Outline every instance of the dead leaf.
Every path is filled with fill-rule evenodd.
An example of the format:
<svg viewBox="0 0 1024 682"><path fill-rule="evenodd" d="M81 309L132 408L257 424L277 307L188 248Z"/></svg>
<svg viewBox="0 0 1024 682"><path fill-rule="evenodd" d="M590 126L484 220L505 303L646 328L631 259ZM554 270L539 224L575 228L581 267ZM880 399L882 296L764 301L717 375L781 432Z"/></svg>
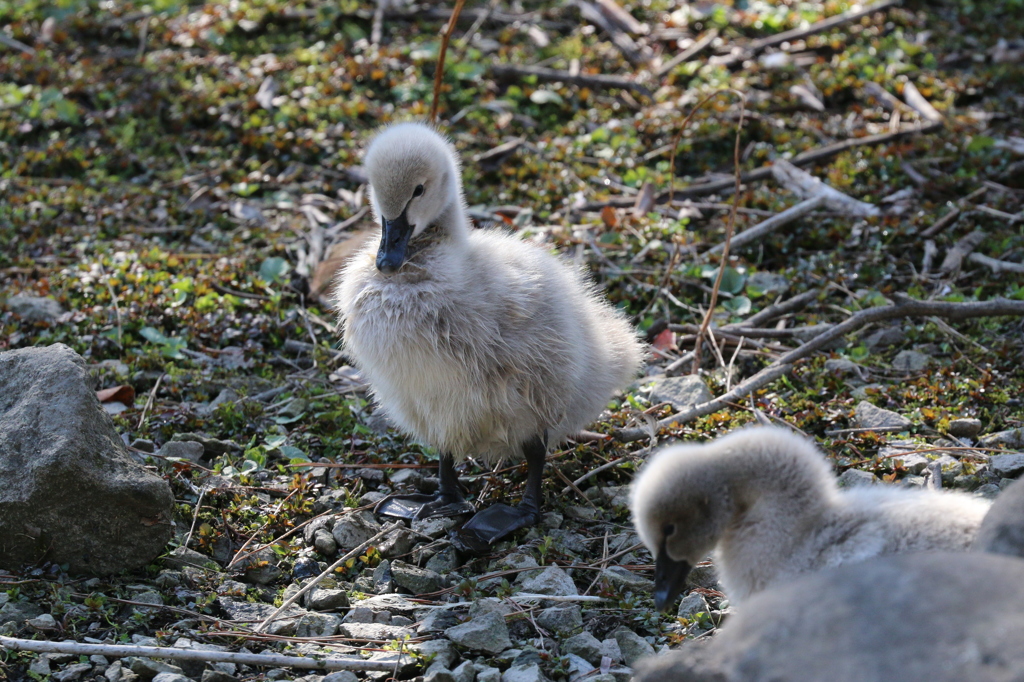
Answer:
<svg viewBox="0 0 1024 682"><path fill-rule="evenodd" d="M129 385L120 385L115 387L100 390L96 392L96 396L101 403L114 402L119 402L130 406L134 401L135 395L135 391L133 387Z"/></svg>
<svg viewBox="0 0 1024 682"><path fill-rule="evenodd" d="M351 233L348 238L334 244L329 248L325 257L316 267L310 281L310 292L313 297L320 298L328 292L338 272L348 261L351 257L363 247L374 233L373 229L365 228Z"/></svg>
<svg viewBox="0 0 1024 682"><path fill-rule="evenodd" d="M605 206L601 212L601 218L606 227L613 229L617 228L619 226L620 222L618 213L614 207L610 206Z"/></svg>
<svg viewBox="0 0 1024 682"><path fill-rule="evenodd" d="M652 347L659 351L676 350L678 349L676 345L674 332L670 329L666 328L665 330L656 335L652 343Z"/></svg>

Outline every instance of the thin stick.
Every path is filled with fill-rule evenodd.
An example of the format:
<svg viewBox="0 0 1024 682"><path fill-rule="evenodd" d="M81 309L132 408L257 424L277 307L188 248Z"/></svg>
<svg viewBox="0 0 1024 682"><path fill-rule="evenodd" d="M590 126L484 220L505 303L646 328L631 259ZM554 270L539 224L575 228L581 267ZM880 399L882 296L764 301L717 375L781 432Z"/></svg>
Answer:
<svg viewBox="0 0 1024 682"><path fill-rule="evenodd" d="M155 395L162 381L164 375L162 373L155 382L154 386L149 395L146 403L140 416L139 421L136 429L140 431L145 421L146 415L153 403L155 398Z"/></svg>
<svg viewBox="0 0 1024 682"><path fill-rule="evenodd" d="M465 0L456 0L456 3L443 36L436 66L433 88L433 99L429 119L430 123L435 123L439 106L440 94L445 64L446 54L449 42Z"/></svg>
<svg viewBox="0 0 1024 682"><path fill-rule="evenodd" d="M710 28L705 34L689 47L665 63L654 72L655 78L662 78L670 72L677 66L693 58L710 45L719 34L718 28Z"/></svg>
<svg viewBox="0 0 1024 682"><path fill-rule="evenodd" d="M334 570L350 559L357 556L368 547L395 529L402 525L396 522L385 527L378 533L340 558L326 570L306 584L297 592L288 599L276 610L253 630L258 633L263 631L269 623L276 619L278 615L292 605L325 578L334 572Z"/></svg>
<svg viewBox="0 0 1024 682"><path fill-rule="evenodd" d="M978 253L973 253L969 255L968 260L990 268L993 272L997 274L1004 271L1009 272L1024 274L1024 264L1017 263L995 259Z"/></svg>
<svg viewBox="0 0 1024 682"><path fill-rule="evenodd" d="M724 272L728 264L729 253L735 225L736 212L740 198L741 182L740 159L740 150L741 134L745 118L745 95L737 93L740 97L740 115L737 125L734 146L734 192L732 208L727 222L725 239L721 256L720 265L711 294L708 309L694 343L694 356L691 373L695 374L700 370L702 343L714 313Z"/></svg>
<svg viewBox="0 0 1024 682"><path fill-rule="evenodd" d="M187 548L191 540L201 507L201 504L207 490L204 485L200 490L200 491L195 508L195 510L190 530L183 544L183 547Z"/></svg>
<svg viewBox="0 0 1024 682"><path fill-rule="evenodd" d="M14 49L18 50L31 56L35 56L36 50L28 45L8 36L0 30L0 43Z"/></svg>
<svg viewBox="0 0 1024 682"><path fill-rule="evenodd" d="M776 215L758 224L753 226L733 237L731 247L737 249L787 224L804 216L825 203L826 198L822 193L795 205ZM707 253L719 253L724 252L726 246L724 242L711 248Z"/></svg>
<svg viewBox="0 0 1024 682"><path fill-rule="evenodd" d="M576 487L601 472L613 468L627 459L626 457L620 457L596 468L592 469L576 480L562 490L562 495L567 495L573 489L579 489Z"/></svg>
<svg viewBox="0 0 1024 682"><path fill-rule="evenodd" d="M253 666L295 668L318 670L380 671L390 672L394 664L388 661L370 661L353 658L329 658L299 657L274 654L250 654L167 647L128 645L113 645L29 640L0 636L0 644L10 650L79 655L101 655L116 658L132 656L177 660L224 662Z"/></svg>
<svg viewBox="0 0 1024 682"><path fill-rule="evenodd" d="M521 78L525 76L537 77L538 81L571 83L597 89L620 89L633 91L653 99L653 94L649 88L642 84L632 80L618 76L602 74L573 74L567 71L531 66L523 66L511 64L494 64L489 67L492 74L498 78Z"/></svg>

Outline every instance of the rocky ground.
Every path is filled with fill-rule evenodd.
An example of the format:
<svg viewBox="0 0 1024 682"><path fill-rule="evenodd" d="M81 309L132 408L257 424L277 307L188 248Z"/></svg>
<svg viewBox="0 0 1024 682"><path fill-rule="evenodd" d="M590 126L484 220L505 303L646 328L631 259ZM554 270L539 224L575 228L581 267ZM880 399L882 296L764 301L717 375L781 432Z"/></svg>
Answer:
<svg viewBox="0 0 1024 682"><path fill-rule="evenodd" d="M626 502L631 475L658 442L709 438L754 420L751 408L810 433L831 457L843 484L941 485L990 497L1024 471L1024 327L1019 317L918 317L865 325L799 361L791 373L716 412L659 430L653 420L725 392L815 334L898 295L953 302L1024 298L1024 169L1021 14L1015 0L977 5L964 0L893 7L815 34L760 48L755 41L850 10L846 3L653 3L627 7L635 25L606 6L470 5L452 44L440 117L466 161L467 197L480 228L512 229L577 261L633 320L654 348L646 377L617 398L590 432L550 453L544 522L479 558L459 556L446 544L447 522L412 523L353 556L264 630L256 627L306 582L384 528L371 506L391 489L432 489L436 453L390 429L338 345L327 293L330 277L370 227L359 154L369 133L386 121L426 113L443 7L391 9L376 23L373 6L356 3L49 3L0 2L0 350L65 344L78 353L128 457L171 488L173 536L160 555L127 572L90 578L57 552L0 572L0 635L60 641L148 644L296 655L328 652L395 664L358 677L500 682L627 678L636 658L713 633L730 611L710 563L697 568L676 614L656 614L650 594L652 561L630 526ZM685 358L708 304L727 222L737 105L724 97L697 112L672 158L672 138L699 98L727 84L747 94L741 170L755 172L774 160L830 149L802 167L833 187L880 210L868 218L824 208L734 252L723 276L714 324L758 328L758 334L722 334L705 346L698 376ZM296 668L8 651L0 661L0 680L321 680ZM739 230L802 200L763 174L749 177L739 196ZM481 505L519 495L526 468L509 462L491 472L469 461L461 479ZM564 71L560 81L500 69L512 63ZM767 322L757 314L807 292L818 294ZM576 72L626 78L623 88L570 80ZM53 542L74 551L80 539L69 515ZM657 437L623 443L606 436L639 425ZM3 418L35 394L3 391ZM0 461L0 476L14 481L25 470ZM32 402L40 420L59 411ZM692 57L672 66L671 57L692 47ZM347 670L322 680L353 682ZM675 176L675 205L664 201Z"/></svg>

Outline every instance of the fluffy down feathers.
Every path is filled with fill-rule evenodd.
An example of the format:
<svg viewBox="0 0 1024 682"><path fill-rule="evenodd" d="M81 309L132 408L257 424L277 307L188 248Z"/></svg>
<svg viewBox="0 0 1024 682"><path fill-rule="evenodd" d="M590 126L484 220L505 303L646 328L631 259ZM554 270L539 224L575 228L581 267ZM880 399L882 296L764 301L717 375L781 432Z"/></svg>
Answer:
<svg viewBox="0 0 1024 682"><path fill-rule="evenodd" d="M519 456L522 443L546 431L550 442L557 442L597 418L614 391L629 383L637 372L643 352L634 332L623 318L598 296L592 286L560 259L509 234L491 230L468 230L458 177L458 165L450 146L427 126L406 124L385 130L372 144L366 159L377 215L386 204L393 213L401 202L382 195L383 189L407 197L413 184L425 183L424 199L430 199L430 187L443 188L445 196L429 218L418 218L410 259L393 275L382 274L374 265L376 245L357 254L343 273L335 296L344 329L344 346L368 379L375 398L400 428L459 459L471 454L492 461L503 456ZM415 172L410 172L396 146L415 157Z"/></svg>
<svg viewBox="0 0 1024 682"><path fill-rule="evenodd" d="M670 558L694 565L717 547L716 562L724 586L734 604L774 583L799 574L881 555L924 550L968 550L990 503L961 494L886 486L839 489L826 459L810 441L790 431L773 427L746 428L706 444L669 446L656 454L638 475L631 492L633 520L642 541L655 554L663 542Z"/></svg>

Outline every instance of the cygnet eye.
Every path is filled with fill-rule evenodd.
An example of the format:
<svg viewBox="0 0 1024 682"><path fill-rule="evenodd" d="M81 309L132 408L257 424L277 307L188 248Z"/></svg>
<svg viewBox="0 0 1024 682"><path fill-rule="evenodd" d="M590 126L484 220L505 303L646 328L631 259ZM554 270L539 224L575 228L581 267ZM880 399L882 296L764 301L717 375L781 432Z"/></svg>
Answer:
<svg viewBox="0 0 1024 682"><path fill-rule="evenodd" d="M415 187L413 195L414 198L420 196L424 193L424 186L421 184L419 184Z"/></svg>
<svg viewBox="0 0 1024 682"><path fill-rule="evenodd" d="M676 528L675 524L666 524L663 528L663 537L667 538L675 534Z"/></svg>

